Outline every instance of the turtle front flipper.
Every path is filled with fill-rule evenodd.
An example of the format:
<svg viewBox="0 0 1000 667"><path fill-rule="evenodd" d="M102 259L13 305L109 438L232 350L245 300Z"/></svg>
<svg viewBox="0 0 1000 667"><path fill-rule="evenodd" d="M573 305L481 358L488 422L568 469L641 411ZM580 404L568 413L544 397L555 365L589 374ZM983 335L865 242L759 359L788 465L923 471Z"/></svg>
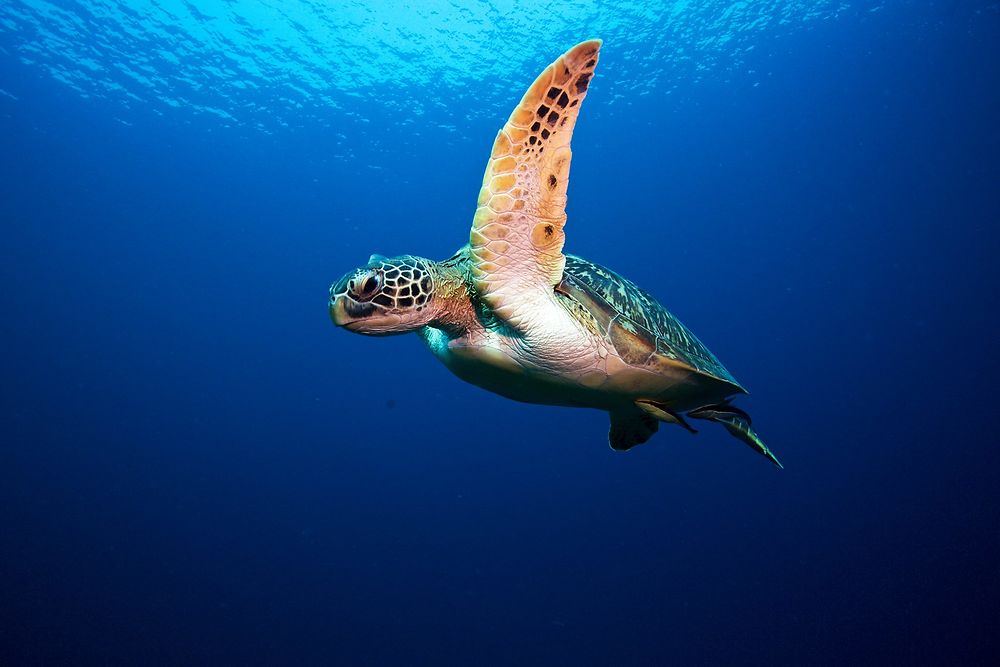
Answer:
<svg viewBox="0 0 1000 667"><path fill-rule="evenodd" d="M734 406L722 404L700 407L687 413L688 417L713 421L724 425L730 434L746 443L756 451L770 460L780 468L784 467L759 437L751 428L751 420L748 414Z"/></svg>
<svg viewBox="0 0 1000 667"><path fill-rule="evenodd" d="M565 261L563 252L566 197L571 159L570 143L576 121L597 63L601 40L591 40L576 45L547 67L527 91L496 138L486 170L470 235L471 271L477 291L493 312L516 329L533 310L531 294L549 295L562 278Z"/></svg>

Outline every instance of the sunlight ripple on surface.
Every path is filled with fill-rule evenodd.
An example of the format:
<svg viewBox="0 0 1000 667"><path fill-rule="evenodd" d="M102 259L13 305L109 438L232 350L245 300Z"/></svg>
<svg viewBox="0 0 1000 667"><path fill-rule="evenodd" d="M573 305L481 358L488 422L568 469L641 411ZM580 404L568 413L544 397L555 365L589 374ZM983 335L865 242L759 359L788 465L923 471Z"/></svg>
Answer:
<svg viewBox="0 0 1000 667"><path fill-rule="evenodd" d="M250 3L195 0L74 1L10 0L0 4L0 49L71 87L83 96L106 99L121 107L120 117L145 109L162 114L212 114L224 125L251 125L268 132L283 126L329 125L366 121L366 110L376 106L399 114L400 123L418 123L422 115L462 109L447 130L478 114L491 114L511 101L510 82L531 80L539 64L581 39L601 36L616 56L629 63L601 82L607 103L628 104L629 97L659 88L668 90L714 72L738 71L742 55L759 41L760 31L785 32L847 12L867 11L881 4L869 2L864 8L838 1L674 2L623 1L611 4L580 0L543 11L531 0L497 0L489 4L422 0L389 7L384 3L289 0Z"/></svg>

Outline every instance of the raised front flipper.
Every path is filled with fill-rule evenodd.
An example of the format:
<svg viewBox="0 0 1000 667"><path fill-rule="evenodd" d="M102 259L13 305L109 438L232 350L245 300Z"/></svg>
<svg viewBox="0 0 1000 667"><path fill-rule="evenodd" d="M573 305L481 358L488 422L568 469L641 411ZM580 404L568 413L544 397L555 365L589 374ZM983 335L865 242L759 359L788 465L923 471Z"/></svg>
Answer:
<svg viewBox="0 0 1000 667"><path fill-rule="evenodd" d="M496 315L517 330L532 311L532 295L551 297L551 290L561 281L565 260L563 252L566 197L571 159L570 141L579 112L597 63L601 40L590 40L573 47L545 69L525 94L496 138L486 170L470 235L471 273L480 296Z"/></svg>
<svg viewBox="0 0 1000 667"><path fill-rule="evenodd" d="M741 410L732 406L724 404L704 406L688 412L687 416L697 419L703 419L720 423L734 436L743 441L756 451L770 460L780 468L784 468L775 456L751 428L751 420L748 414Z"/></svg>

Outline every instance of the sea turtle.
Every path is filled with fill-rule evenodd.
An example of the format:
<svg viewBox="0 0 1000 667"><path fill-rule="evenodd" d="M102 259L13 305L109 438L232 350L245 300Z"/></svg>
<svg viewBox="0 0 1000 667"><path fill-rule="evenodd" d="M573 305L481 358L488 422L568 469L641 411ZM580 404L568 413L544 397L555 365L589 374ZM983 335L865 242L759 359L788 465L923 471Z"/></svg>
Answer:
<svg viewBox="0 0 1000 667"><path fill-rule="evenodd" d="M484 177L468 243L448 259L439 262L408 255L391 258L372 254L367 264L345 275L330 288L329 311L335 324L353 332L376 336L417 331L435 356L461 379L509 398L530 403L597 408L610 412L610 446L625 451L648 440L662 420L695 432L684 416L717 422L780 467L780 463L752 429L749 415L729 403L730 397L747 392L696 337L650 295L617 273L584 259L563 253L566 197L571 156L570 139L597 63L601 40L590 40L576 45L548 66L529 88L495 139Z"/></svg>

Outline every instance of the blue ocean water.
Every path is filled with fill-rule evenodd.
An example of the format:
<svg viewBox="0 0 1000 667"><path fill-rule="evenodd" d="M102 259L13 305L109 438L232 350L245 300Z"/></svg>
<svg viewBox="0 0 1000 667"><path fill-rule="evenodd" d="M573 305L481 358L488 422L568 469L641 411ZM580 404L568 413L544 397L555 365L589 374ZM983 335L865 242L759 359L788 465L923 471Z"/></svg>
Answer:
<svg viewBox="0 0 1000 667"><path fill-rule="evenodd" d="M995 658L1000 535L995 399L1000 193L1000 6L988 1L433 2L6 0L0 4L0 328L4 377L0 422L0 664L988 664ZM716 427L694 436L666 424L649 443L624 454L608 449L606 413L513 403L456 380L411 335L373 340L333 328L326 310L327 287L374 252L446 258L465 242L493 137L536 74L569 46L592 36L604 39L601 61L575 132L566 250L613 268L646 288L692 329L752 393L738 402L786 467L780 471Z"/></svg>

